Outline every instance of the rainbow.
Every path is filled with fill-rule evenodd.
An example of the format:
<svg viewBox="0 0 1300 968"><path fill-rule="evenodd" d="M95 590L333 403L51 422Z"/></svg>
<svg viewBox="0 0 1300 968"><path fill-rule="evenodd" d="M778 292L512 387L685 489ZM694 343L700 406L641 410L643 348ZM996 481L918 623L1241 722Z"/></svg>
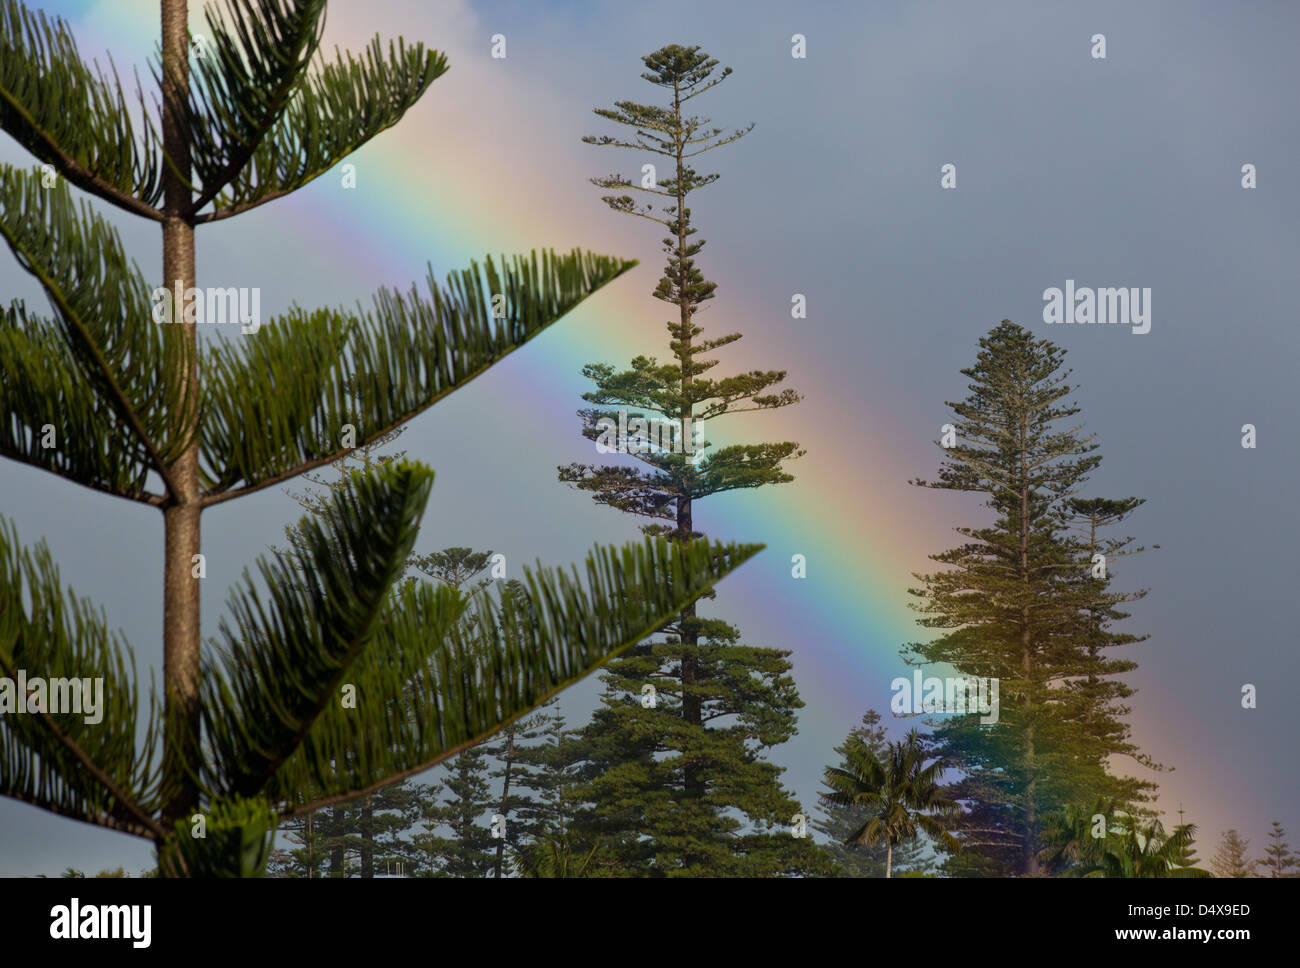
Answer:
<svg viewBox="0 0 1300 968"><path fill-rule="evenodd" d="M440 276L488 253L514 253L536 248L583 248L620 255L642 253L642 266L585 304L523 352L529 376L508 388L513 397L491 405L526 414L539 396L572 398L576 409L586 385L580 366L597 358L623 364L637 353L667 355L661 305L648 295L661 265L655 235L639 224L624 229L582 179L617 161L573 140L563 157L512 166L507 185L493 159L502 153L500 126L526 143L531 119L507 114L487 118L464 78L479 82L486 68L440 37L436 29L401 32L448 53L451 67L406 120L351 157L365 183L384 187L367 193L328 190L319 182L279 205L276 215L307 240L346 235L356 272L405 287L430 261ZM887 423L894 403L880 398L853 419L808 419L806 409L831 375L808 371L791 358L789 384L806 392L810 401L787 412L785 431L758 424L755 439L798 439L808 455L791 466L798 480L789 486L715 497L704 511L703 525L714 538L764 542L769 548L731 581L734 609L724 586L721 613L740 616L752 642L794 650L795 678L807 705L801 713L800 764L793 777L807 806L816 787L808 782L869 705L888 716L889 682L906 670L897 652L904 643L925 637L907 606L911 572L928 569L927 554L947 548L952 534L931 518L933 496L904 497L909 477L933 474L938 460L928 443L902 439ZM87 58L111 48L120 69L143 63L157 42L157 0L49 0L44 8L71 21ZM325 45L359 49L377 29L387 38L394 32L336 4L331 10ZM714 331L731 320L762 319L774 311L745 292L720 288L716 310L706 321ZM710 277L743 275L743 251L720 244L706 252L703 266ZM783 364L750 330L741 355L753 352L755 367ZM562 205L550 197L573 182L587 191L583 205ZM806 555L808 579L791 578L793 554ZM724 355L720 373L749 364ZM573 117L589 117L591 103L574 104ZM726 443L725 429L710 428L711 440ZM455 132L455 148L449 151L442 132ZM771 637L758 642L751 635L760 629ZM195 8L193 28L203 23Z"/></svg>

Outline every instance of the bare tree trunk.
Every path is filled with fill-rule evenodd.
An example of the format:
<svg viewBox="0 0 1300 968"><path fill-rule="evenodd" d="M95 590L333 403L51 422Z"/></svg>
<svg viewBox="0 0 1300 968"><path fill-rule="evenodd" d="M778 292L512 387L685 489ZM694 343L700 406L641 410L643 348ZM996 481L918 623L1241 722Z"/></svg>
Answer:
<svg viewBox="0 0 1300 968"><path fill-rule="evenodd" d="M362 812L361 834L362 838L362 844L360 850L360 877L365 878L374 878L374 872L373 807L372 796L367 794Z"/></svg>
<svg viewBox="0 0 1300 968"><path fill-rule="evenodd" d="M169 830L176 820L185 818L197 803L197 786L186 774L186 763L197 766L199 720L200 584L193 571L201 547L198 472L198 445L194 440L169 467L176 488L168 494L163 510L165 537L164 602L164 657L166 777L172 794L162 816ZM172 109L173 101L187 97L189 86L189 45L187 0L161 0L163 112L163 146L172 164L164 166L163 283L180 296L173 304L173 325L179 326L185 350L167 377L176 391L188 389L197 379L196 324L185 320L183 299L195 279L194 229L186 213L193 200L187 182L191 175L190 149L179 118ZM182 413L175 413L174 433L181 429Z"/></svg>
<svg viewBox="0 0 1300 968"><path fill-rule="evenodd" d="M339 805L331 809L333 823L331 825L334 832L335 842L331 847L330 872L330 877L346 877L344 847L339 834L343 830L344 808Z"/></svg>
<svg viewBox="0 0 1300 968"><path fill-rule="evenodd" d="M514 748L514 741L515 735L513 728L508 734L508 742L504 767L502 796L500 810L500 814L504 822L508 821L509 794ZM494 872L493 877L500 879L502 874L506 830L502 829L502 837L498 839L495 853Z"/></svg>

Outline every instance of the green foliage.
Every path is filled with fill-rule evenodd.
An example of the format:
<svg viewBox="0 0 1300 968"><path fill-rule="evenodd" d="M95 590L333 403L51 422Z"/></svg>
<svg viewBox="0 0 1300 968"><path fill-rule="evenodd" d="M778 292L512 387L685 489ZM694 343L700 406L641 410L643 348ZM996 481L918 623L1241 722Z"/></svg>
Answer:
<svg viewBox="0 0 1300 968"><path fill-rule="evenodd" d="M134 211L147 214L162 196L162 150L153 127L147 124L137 133L116 70L110 78L84 64L75 40L62 19L48 20L43 12L33 13L19 0L0 0L0 127L42 162L52 165L75 186ZM143 107L145 97L138 90L135 100Z"/></svg>
<svg viewBox="0 0 1300 968"><path fill-rule="evenodd" d="M378 440L484 370L635 264L575 251L566 257L534 252L498 269L493 259L449 277L444 289L429 274L428 293L380 290L371 311L293 309L259 329L256 339L214 343L200 357L203 419L198 429L207 505L250 492L345 456L336 434L346 425L357 425L360 446ZM101 491L158 505L163 497L144 490L150 469L163 473L191 435L175 431L177 411L193 414L199 396L179 397L166 378L183 354L179 326L150 324L149 286L123 251L116 231L84 204L76 208L65 185L41 188L39 176L0 165L1 235L21 264L41 282L56 312L57 325L29 315L19 302L9 308L0 340L0 364L20 378L5 383L0 452ZM64 447L41 447L41 427L63 428ZM506 296L505 318L492 315L492 293ZM98 446L105 438L120 442L114 449ZM121 319L139 319L139 325L122 327ZM94 433L70 433L70 427L91 428Z"/></svg>
<svg viewBox="0 0 1300 968"><path fill-rule="evenodd" d="M258 332L256 339L216 344L202 359L205 384L202 460L213 503L276 483L303 469L337 461L345 452L336 438L343 426L355 425L358 446L370 443L417 415L533 337L592 293L636 264L575 251L566 257L536 252L499 267L489 255L486 264L449 276L445 289L436 285L430 269L427 298L415 286L407 293L383 289L374 298L371 312L294 308ZM505 295L505 318L493 317L492 293Z"/></svg>
<svg viewBox="0 0 1300 968"><path fill-rule="evenodd" d="M580 795L580 769L583 753L581 745L573 742L575 732L551 701L529 720L535 724L514 753L519 770L514 781L519 791L519 799L512 804L518 818L513 828L522 834L521 843L513 845L515 857L526 851L526 844L549 838L567 843L576 819L590 814Z"/></svg>
<svg viewBox="0 0 1300 968"><path fill-rule="evenodd" d="M294 817L281 823L280 839L288 848L275 851L270 870L275 877L372 876L393 870L417 877L471 877L508 876L521 873L520 862L541 841L566 829L572 809L572 779L563 767L553 768L556 743L544 741L564 734L563 718L547 708L503 728L494 739L471 748L442 763L439 783L399 782L326 809ZM505 838L491 835L496 814L505 819Z"/></svg>
<svg viewBox="0 0 1300 968"><path fill-rule="evenodd" d="M1168 834L1158 820L1144 821L1114 801L1098 800L1088 810L1073 804L1044 818L1041 855L1047 872L1068 877L1101 878L1205 878L1211 876L1207 871L1182 863L1194 839L1196 828L1192 823L1178 826Z"/></svg>
<svg viewBox="0 0 1300 968"><path fill-rule="evenodd" d="M267 877L324 877L327 859L331 849L341 835L331 822L334 811L322 810L285 820L278 826L276 846L268 860Z"/></svg>
<svg viewBox="0 0 1300 968"><path fill-rule="evenodd" d="M696 620L701 640L688 647L677 637L635 646L602 677L607 690L591 722L563 746L581 780L574 793L585 803L570 823L576 849L584 851L601 842L591 870L610 876L780 876L830 873L830 862L810 838L793 838L791 826L802 808L779 781L783 769L763 759L767 750L786 741L795 732L796 709L803 705L790 674L789 652L742 645L736 629L716 620ZM690 684L681 684L681 664L688 657L696 659L695 676ZM643 686L655 687L655 706L644 705ZM693 699L698 720L686 716Z"/></svg>
<svg viewBox="0 0 1300 968"><path fill-rule="evenodd" d="M207 30L203 57L195 57L190 96L178 113L191 150L197 193L190 212L195 215L212 202L214 211L195 220L201 222L225 218L302 187L387 128L394 126L448 67L445 55L400 40L386 51L377 36L360 59L346 52L330 63L319 54L326 0L240 0L206 10Z"/></svg>
<svg viewBox="0 0 1300 968"><path fill-rule="evenodd" d="M757 552L757 546L700 546L678 552L661 541L619 550L599 548L587 558L585 587L577 572L523 570L527 601L508 595L477 594L458 612L459 596L453 590L410 585L395 592L371 642L346 673L360 700L355 711L333 702L322 711L307 742L285 761L265 788L273 798L311 791L321 799L351 796L381 784L384 779L425 769L482 740L585 675L657 627L680 599L693 600L705 591L704 576L723 573ZM402 715L384 715L367 698L400 696L408 697Z"/></svg>
<svg viewBox="0 0 1300 968"><path fill-rule="evenodd" d="M30 550L20 546L16 528L0 515L0 675L15 680L20 669L46 677L103 679L100 721L87 724L85 715L72 712L0 715L0 794L73 818L96 816L102 826L147 837L162 830L154 816L162 801L156 753L161 733L161 711L154 700L142 700L137 690L134 655L119 636L109 631L102 611L62 586L57 568L43 541ZM143 729L144 745L137 749L137 733Z"/></svg>
<svg viewBox="0 0 1300 968"><path fill-rule="evenodd" d="M823 784L828 790L819 795L819 812L823 815L812 823L813 828L828 837L825 850L832 857L839 876L860 877L885 877L888 870L893 877L910 876L926 876L933 866L928 854L925 838L917 837L894 844L881 841L871 844L855 842L854 836L867 821L871 807L865 804L836 802L830 781L824 777ZM838 770L849 772L853 769L850 759L850 744L862 744L879 760L888 758L888 741L885 729L879 725L881 717L874 709L863 714L862 723L851 730L846 743L837 746L834 751L840 758Z"/></svg>
<svg viewBox="0 0 1300 968"><path fill-rule="evenodd" d="M29 315L21 302L14 302L3 316L4 328L0 335L0 364L10 376L1 390L0 453L109 494L154 503L144 489L149 470L167 466L187 440L173 431L176 414L191 404L169 390L166 375L183 355L178 328L150 324L149 289L137 267L127 259L116 230L84 202L75 204L65 183L43 188L39 174L0 164L0 234L22 267L40 281L54 312L53 320ZM57 447L41 447L41 428L48 424L59 430ZM137 325L122 326L123 319L138 319Z"/></svg>
<svg viewBox="0 0 1300 968"><path fill-rule="evenodd" d="M1258 876L1257 869L1258 862L1249 857L1249 840L1241 835L1234 829L1230 829L1222 834L1222 839L1210 863L1214 876L1222 878L1242 878Z"/></svg>
<svg viewBox="0 0 1300 968"><path fill-rule="evenodd" d="M1201 861L1195 850L1194 838L1189 836L1181 851L1175 859L1177 866L1190 868L1201 866ZM1183 817L1183 812L1180 804L1179 815L1179 823L1177 827L1187 826L1191 829L1195 829L1194 826L1185 824Z"/></svg>
<svg viewBox="0 0 1300 968"><path fill-rule="evenodd" d="M328 808L295 816L280 823L276 839L282 846L274 851L268 867L268 875L282 877L374 877L384 873L400 871L412 875L419 873L428 860L409 835L410 828L428 809L437 788L404 780Z"/></svg>
<svg viewBox="0 0 1300 968"><path fill-rule="evenodd" d="M419 845L440 863L436 876L483 878L490 875L494 866L497 843L484 819L484 814L494 808L490 784L487 751L480 745L466 750L444 765L441 785L449 794L427 813L427 821L424 825L431 833L418 839ZM432 830L441 824L449 829L450 836L435 836Z"/></svg>
<svg viewBox="0 0 1300 968"><path fill-rule="evenodd" d="M1152 772L1164 769L1130 741L1131 729L1122 717L1135 690L1118 677L1137 668L1137 662L1113 658L1107 650L1139 643L1149 638L1114 631L1113 624L1130 616L1117 606L1142 599L1147 592L1121 593L1112 590L1115 562L1145 552L1145 547L1133 547L1133 538L1108 536L1105 530L1123 521L1146 502L1132 497L1118 500L1069 498L1064 505L1061 519L1081 537L1070 543L1079 563L1065 580L1072 583L1085 600L1070 635L1083 646L1071 658L1082 674L1065 682L1064 716L1073 726L1070 742L1077 752L1072 770L1075 795L1082 803L1104 798L1136 804L1147 799L1156 786L1153 782L1117 775L1110 770L1111 757L1126 757ZM1104 557L1104 577L1097 577L1098 554Z"/></svg>
<svg viewBox="0 0 1300 968"><path fill-rule="evenodd" d="M263 604L250 575L244 574L247 589L233 598L229 609L240 630L236 633L224 619L219 632L224 641L203 673L203 702L206 735L215 755L205 758L210 789L246 796L263 789L287 758L306 741L303 753L324 774L330 766L313 757L315 741L310 728L336 693L343 675L375 632L391 586L404 569L432 483L433 473L406 463L364 476L357 472L350 487L338 491L324 514L303 519L299 526L305 544L301 578L283 557L261 567L262 578L272 597L270 608ZM460 609L452 595L441 595L432 609L439 629L448 626Z"/></svg>
<svg viewBox="0 0 1300 968"><path fill-rule="evenodd" d="M996 725L983 725L977 715L952 715L936 725L941 755L961 774L949 795L967 807L959 834L974 847L949 861L952 873L1037 873L1043 814L1101 795L1138 801L1155 785L1115 777L1108 757L1126 754L1155 769L1129 742L1122 700L1130 692L1112 679L1135 664L1108 660L1105 650L1140 640L1111 631L1108 624L1125 616L1115 605L1141 596L1110 592L1107 579L1093 578L1091 556L1099 547L1119 551L1129 540L1106 544L1096 530L1120 520L1141 501L1079 501L1076 495L1101 459L1091 438L1080 438L1074 420L1080 409L1063 401L1075 389L1062 371L1064 351L1006 320L982 338L976 365L961 372L970 380L966 399L951 404L956 441L945 449L939 480L918 485L978 494L994 518L988 526L956 528L966 542L933 558L945 570L918 576L918 624L941 632L934 641L911 644L905 653L913 664L949 664L961 675L994 678L1000 681L1000 717ZM1083 521L1088 529L1086 540L1071 532Z"/></svg>
<svg viewBox="0 0 1300 968"><path fill-rule="evenodd" d="M1300 857L1292 852L1286 838L1286 831L1278 821L1273 821L1268 836L1268 843L1265 849L1265 857L1257 861L1271 878L1300 876L1293 871L1300 871Z"/></svg>
<svg viewBox="0 0 1300 968"><path fill-rule="evenodd" d="M793 735L800 699L790 674L789 652L743 645L738 630L722 621L699 619L692 604L657 629L668 638L640 644L609 666L603 706L577 735L565 739L554 755L580 778L567 828L553 830L566 857L581 856L586 874L637 876L791 875L828 872L831 864L809 839L793 838L789 827L803 811L780 783L781 769L763 760L763 753ZM642 75L672 97L665 107L623 101L596 114L636 131L634 141L608 136L583 138L589 143L655 153L671 159L672 171L655 186L641 187L618 175L590 180L599 187L644 192L667 199L662 218L627 195L603 197L614 211L644 217L670 230L663 242L668 264L652 295L678 309L667 326L674 363L638 356L622 372L605 363L591 363L582 371L597 387L583 398L596 406L580 411L584 437L603 444L625 409L629 420L655 414L675 430L678 446L665 449L635 431L629 439L610 441L645 467L577 464L558 468L559 480L591 494L595 502L651 520L641 530L690 547L704 535L693 526L693 502L713 494L794 480L782 463L803 453L795 443L735 445L708 452L709 442L693 440L699 420L796 403L798 393L771 389L785 379L785 371L753 371L720 380L707 375L717 362L702 355L741 339L737 333L705 340L693 317L716 290L694 263L704 243L694 240L686 196L720 177L695 173L689 157L739 139L748 128L729 137L682 111L683 103L720 83L731 69L710 80L716 62L695 48L670 45L642 59L649 72ZM523 859L525 870L562 869L554 844L542 843ZM654 705L643 705L644 686L657 690Z"/></svg>
<svg viewBox="0 0 1300 968"><path fill-rule="evenodd" d="M882 843L887 844L886 877L891 877L892 847L913 840L923 832L946 851L957 851L959 843L947 830L944 824L959 812L958 804L942 795L939 783L945 764L937 759L926 765L928 757L925 743L917 731L911 730L902 742L888 742L882 757L863 739L851 735L842 748L847 768L827 768L825 780L831 792L825 796L831 804L866 808L860 823L845 839L845 845L873 846Z"/></svg>
<svg viewBox="0 0 1300 968"><path fill-rule="evenodd" d="M670 45L644 58L645 79L673 94L664 108L620 100L614 110L597 109L595 114L636 130L636 140L589 136L583 141L663 155L673 160L675 172L648 189L618 175L590 180L598 186L623 188L670 199L659 218L651 207L638 208L630 196L604 196L604 201L616 211L641 216L666 227L671 235L662 240L668 263L652 295L679 308L678 319L667 323L673 362L661 364L653 357L636 356L627 371L600 362L587 365L583 372L597 387L582 397L596 406L579 411L583 435L594 442L606 434L604 420L618 424L618 407L628 410L628 419L652 414L676 424L683 453L663 452L638 437L620 442L645 469L616 465L573 464L559 468L560 480L592 494L595 502L657 521L675 521L675 527L651 523L642 530L686 541L697 534L689 524L691 501L718 493L793 481L782 464L805 453L793 442L733 445L708 452L709 442L700 440L689 454L683 451L692 438L692 425L729 414L788 406L802 399L794 390L771 391L786 378L786 371L751 371L720 379L705 375L719 362L701 355L740 340L739 332L699 341L704 330L692 321L703 303L714 297L716 284L705 280L694 259L705 243L686 241L695 232L685 200L691 192L717 181L719 174L697 175L686 159L740 139L753 125L725 137L705 119L682 115L681 104L719 84L731 71L730 67L710 79L717 62L693 47Z"/></svg>
<svg viewBox="0 0 1300 968"><path fill-rule="evenodd" d="M193 817L177 821L175 836L159 849L159 866L166 876L233 878L263 876L270 853L276 819L268 803L260 798L248 799L237 797L213 799L202 817L203 826L197 834Z"/></svg>
<svg viewBox="0 0 1300 968"><path fill-rule="evenodd" d="M539 716L504 725L497 744L486 743L470 749L444 764L448 782L431 787L404 781L335 806L321 823L312 823L312 813L290 819L292 842L300 846L277 856L276 871L290 877L323 870L325 857L331 857L330 868L347 877L347 856L354 852L359 856L359 875L372 878L378 870L405 870L417 876L485 876L489 866L496 877L506 870L505 851L508 844L513 851L531 830L531 823L511 823L512 808L528 809L532 801L519 790L527 769L518 759L524 744L536 737L532 727L544 721ZM488 566L492 553L463 548L449 548L430 554L408 556L404 569L415 568L448 590L460 590ZM405 453L385 455L378 448L399 438L405 428L399 428L385 438L357 450L335 464L340 475L333 481L309 473L307 480L327 488L329 493L352 493L357 475L351 470L390 466ZM309 538L301 526L289 526L285 533L299 558L311 559ZM506 837L493 840L480 818L490 808L506 819ZM489 803L484 772L490 759L502 764L490 777L502 779L500 799ZM290 494L298 504L319 515L329 502L316 493ZM502 594L522 594L522 583L512 579L502 587ZM450 794L442 803L435 800L439 788ZM418 822L427 833L411 833L411 825ZM481 579L476 587L480 592L492 583Z"/></svg>
<svg viewBox="0 0 1300 968"><path fill-rule="evenodd" d="M501 836L494 839L492 869L492 877L503 877L509 872L507 856L517 854L524 843L538 835L538 821L533 818L543 811L543 806L533 799L529 791L532 784L532 770L527 755L550 725L551 716L545 709L538 713L504 727L491 742L482 747L483 753L499 765L490 772L491 779L500 781L493 791L491 809L495 817L500 817L504 827Z"/></svg>
<svg viewBox="0 0 1300 968"><path fill-rule="evenodd" d="M192 286L194 229L288 194L400 119L447 66L444 56L401 42L326 63L318 54L325 0L234 0L209 8L202 58L187 50L182 4L163 0L163 43L154 72L161 96L137 133L119 84L86 68L65 25L29 13L20 0L0 0L0 127L53 169L58 181L0 166L0 236L50 299L51 318L36 317L17 301L0 313L0 454L165 512L164 700L141 710L125 643L108 632L102 615L64 589L43 545L25 551L7 522L0 522L0 667L105 678L105 716L92 730L76 716L45 714L0 717L0 792L62 815L152 839L166 875L245 876L262 871L274 825L375 791L482 741L680 613L758 546L670 548L662 542L594 552L583 575L539 570L495 594L396 584L409 561L433 474L419 465L392 461L353 475L300 524L291 548L247 570L214 642L202 643L193 574L203 509L300 475L390 438L403 424L528 340L636 263L579 252L493 260L408 292L380 290L369 309L291 309L244 340L199 343L194 318L156 324L144 278L105 219L72 199L65 181L134 214L163 223L165 261ZM364 855L373 860L373 800L365 800ZM329 843L330 873L343 873L347 841ZM186 826L196 813L207 817L208 836L193 837ZM47 423L58 433L56 447L43 445ZM358 431L347 448L340 437L349 423ZM339 701L345 686L355 689L356 704ZM146 490L155 474L164 490Z"/></svg>
<svg viewBox="0 0 1300 968"><path fill-rule="evenodd" d="M412 556L408 564L437 581L456 588L460 588L486 568L492 555L492 551L476 552L469 548L459 547L451 547L429 554Z"/></svg>
<svg viewBox="0 0 1300 968"><path fill-rule="evenodd" d="M599 842L584 853L577 852L568 839L543 833L519 854L515 862L518 875L527 878L578 878L590 876L593 860L600 847Z"/></svg>

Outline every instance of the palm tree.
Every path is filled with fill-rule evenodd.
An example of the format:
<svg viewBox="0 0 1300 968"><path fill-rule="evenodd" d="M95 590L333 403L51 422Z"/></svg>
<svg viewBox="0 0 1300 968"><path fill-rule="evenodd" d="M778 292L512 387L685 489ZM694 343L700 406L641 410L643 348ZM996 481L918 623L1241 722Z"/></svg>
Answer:
<svg viewBox="0 0 1300 968"><path fill-rule="evenodd" d="M849 768L827 768L826 781L833 791L826 797L832 804L865 806L869 810L863 824L845 842L845 846L887 844L886 879L892 876L892 849L923 832L950 852L959 849L959 844L943 824L959 811L958 804L942 795L938 780L945 766L941 759L925 765L926 753L919 733L912 729L902 741L888 743L883 761L858 737L852 737L845 745L845 761Z"/></svg>
<svg viewBox="0 0 1300 968"><path fill-rule="evenodd" d="M578 878L588 876L587 871L600 845L598 841L584 857L576 853L567 836L544 835L518 853L515 863L516 871L525 878Z"/></svg>
<svg viewBox="0 0 1300 968"><path fill-rule="evenodd" d="M1044 828L1040 838L1042 845L1039 858L1046 872L1054 875L1076 877L1103 876L1099 873L1106 832L1120 808L1113 800L1098 799L1090 809L1071 804L1062 811L1045 815ZM1106 823L1099 835L1096 821L1099 816Z"/></svg>
<svg viewBox="0 0 1300 968"><path fill-rule="evenodd" d="M1154 820L1148 825L1143 825L1140 820L1119 814L1123 820L1116 839L1109 843L1102 859L1106 877L1163 878L1201 878L1213 876L1203 869L1178 866L1178 860L1194 838L1195 824L1186 824L1175 827L1173 833L1167 834L1159 820Z"/></svg>
<svg viewBox="0 0 1300 968"><path fill-rule="evenodd" d="M1146 823L1111 802L1098 800L1090 812L1074 806L1048 817L1044 840L1043 858L1050 870L1054 868L1067 877L1120 878L1200 878L1212 876L1200 868L1180 866L1179 861L1193 841L1196 830L1195 824L1178 825L1168 835L1158 819ZM1100 816L1105 819L1104 834L1096 836L1095 819Z"/></svg>

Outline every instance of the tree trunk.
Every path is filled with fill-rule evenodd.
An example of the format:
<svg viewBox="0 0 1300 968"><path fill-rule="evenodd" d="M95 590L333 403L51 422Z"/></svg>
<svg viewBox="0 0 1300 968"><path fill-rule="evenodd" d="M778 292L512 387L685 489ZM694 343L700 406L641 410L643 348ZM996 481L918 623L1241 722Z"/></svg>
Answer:
<svg viewBox="0 0 1300 968"><path fill-rule="evenodd" d="M367 795L362 812L362 845L360 849L360 877L365 878L374 878L374 863L373 810L372 795Z"/></svg>
<svg viewBox="0 0 1300 968"><path fill-rule="evenodd" d="M892 877L892 842L887 842L887 859L886 878L889 879Z"/></svg>
<svg viewBox="0 0 1300 968"><path fill-rule="evenodd" d="M508 742L504 767L503 786L500 813L504 824L508 819L509 793L514 747L514 734L513 727L508 733ZM506 830L502 829L502 835L497 842L494 867L494 877L499 879L502 875L503 860Z"/></svg>
<svg viewBox="0 0 1300 968"><path fill-rule="evenodd" d="M1028 602L1030 577L1028 558L1030 523L1029 525L1029 470L1027 464L1028 429L1027 424L1028 416L1022 399L1020 449L1021 470L1020 489L1020 570L1025 592L1025 602L1022 606L1021 621L1022 671L1025 677L1025 710L1027 715L1025 747L1023 764L1028 778L1025 796L1025 828L1022 843L1022 872L1027 876L1036 876L1039 872L1037 857L1037 818L1034 727L1032 719L1035 699L1033 684L1032 630Z"/></svg>
<svg viewBox="0 0 1300 968"><path fill-rule="evenodd" d="M164 606L165 771L172 795L162 814L166 828L187 817L197 803L198 791L186 768L197 766L199 725L200 581L194 576L195 556L200 554L200 515L197 440L179 454L169 468L175 487L168 495L163 508L165 537ZM186 212L193 199L186 183L191 175L189 146L178 119L168 105L172 99L186 97L189 89L189 45L187 0L161 0L163 112L163 146L172 163L164 167L163 282L173 293L173 325L178 327L184 349L167 379L176 391L187 389L197 380L197 325L185 321L183 298L195 279L194 230ZM174 414L173 433L181 430L182 413Z"/></svg>
<svg viewBox="0 0 1300 968"><path fill-rule="evenodd" d="M330 848L330 877L346 877L344 847L339 833L344 829L344 808L339 805L331 809L332 821L331 828L334 832L334 840Z"/></svg>

